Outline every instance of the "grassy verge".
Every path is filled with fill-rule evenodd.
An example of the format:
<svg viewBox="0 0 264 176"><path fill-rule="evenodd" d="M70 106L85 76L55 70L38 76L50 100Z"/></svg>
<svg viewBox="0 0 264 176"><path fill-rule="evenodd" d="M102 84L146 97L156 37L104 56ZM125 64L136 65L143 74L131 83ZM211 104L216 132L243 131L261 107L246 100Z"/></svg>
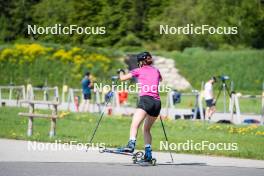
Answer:
<svg viewBox="0 0 264 176"><path fill-rule="evenodd" d="M163 51L156 52L157 55L161 55L166 57L173 58L176 62L176 66L179 70L181 75L183 75L191 83L194 88L199 89L202 81L206 81L213 75L217 76L224 75L228 75L233 82L234 80L234 90L237 91L247 92L256 94L260 94L262 89L262 85L264 80L263 73L264 57L264 50L247 50L249 49L234 51L207 51L203 49L199 48L189 48L181 52L173 51L175 52L161 52ZM217 86L220 86L221 81L219 81ZM230 81L227 81L229 86Z"/></svg>
<svg viewBox="0 0 264 176"><path fill-rule="evenodd" d="M238 149L234 151L214 150L210 151L207 147L203 150L187 150L173 151L179 153L186 153L203 154L225 156L238 157L245 158L264 159L264 126L237 126L218 124L209 124L196 121L174 121L166 120L165 123L170 142L175 143L184 143L191 140L194 143L199 143L203 141L208 141L211 143L237 143ZM3 107L0 110L0 138L7 138L51 142L56 140L60 140L63 142L76 141L86 143L92 132L98 118L98 114L72 113L59 119L57 125L57 136L51 139L48 136L50 125L49 119L35 119L34 124L34 133L32 137L26 137L27 122L27 118L22 117L18 117L17 113L27 111L26 109ZM119 117L115 116L114 117L106 116L103 120L95 138L94 142L104 142L107 146L116 147L126 144L128 137L128 133L131 120L130 118ZM160 141L164 141L164 138L160 123L158 120L152 129L153 141L153 150L159 150L160 145ZM138 149L142 149L143 143L143 139L140 131L137 142Z"/></svg>

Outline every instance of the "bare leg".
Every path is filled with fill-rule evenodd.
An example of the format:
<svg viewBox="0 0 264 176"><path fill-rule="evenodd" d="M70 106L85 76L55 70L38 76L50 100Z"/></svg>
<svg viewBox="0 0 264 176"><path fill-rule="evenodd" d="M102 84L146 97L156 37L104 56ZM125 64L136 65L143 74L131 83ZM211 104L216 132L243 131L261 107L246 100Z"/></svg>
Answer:
<svg viewBox="0 0 264 176"><path fill-rule="evenodd" d="M214 114L216 110L215 106L213 106L210 108L209 115L211 118L213 114Z"/></svg>
<svg viewBox="0 0 264 176"><path fill-rule="evenodd" d="M148 144L150 144L151 146L152 141L152 137L150 131L152 126L157 118L158 117L155 117L147 115L147 116L144 121L144 126L142 127L144 138L145 145Z"/></svg>
<svg viewBox="0 0 264 176"><path fill-rule="evenodd" d="M134 139L135 140L137 136L137 132L140 125L145 118L146 114L147 113L143 110L138 108L137 110L136 108L136 111L133 117L133 118L130 129L130 139Z"/></svg>

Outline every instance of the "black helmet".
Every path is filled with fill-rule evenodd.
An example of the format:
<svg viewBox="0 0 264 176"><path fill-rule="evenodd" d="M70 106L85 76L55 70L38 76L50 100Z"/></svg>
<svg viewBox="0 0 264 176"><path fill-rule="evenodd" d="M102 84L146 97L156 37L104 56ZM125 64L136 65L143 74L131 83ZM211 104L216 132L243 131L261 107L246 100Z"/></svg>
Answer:
<svg viewBox="0 0 264 176"><path fill-rule="evenodd" d="M137 62L139 62L145 60L148 56L151 57L152 57L150 53L148 52L144 52L137 55Z"/></svg>

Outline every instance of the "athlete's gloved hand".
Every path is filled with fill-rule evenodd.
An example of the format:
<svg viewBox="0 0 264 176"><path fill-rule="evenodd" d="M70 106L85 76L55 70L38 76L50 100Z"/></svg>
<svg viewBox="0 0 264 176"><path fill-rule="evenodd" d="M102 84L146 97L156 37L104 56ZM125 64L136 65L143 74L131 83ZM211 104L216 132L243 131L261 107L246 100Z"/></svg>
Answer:
<svg viewBox="0 0 264 176"><path fill-rule="evenodd" d="M117 74L120 74L122 72L124 75L125 73L124 69L118 69L117 72Z"/></svg>
<svg viewBox="0 0 264 176"><path fill-rule="evenodd" d="M106 102L111 101L109 100L113 97L114 93L113 91L109 91L105 96L105 100Z"/></svg>

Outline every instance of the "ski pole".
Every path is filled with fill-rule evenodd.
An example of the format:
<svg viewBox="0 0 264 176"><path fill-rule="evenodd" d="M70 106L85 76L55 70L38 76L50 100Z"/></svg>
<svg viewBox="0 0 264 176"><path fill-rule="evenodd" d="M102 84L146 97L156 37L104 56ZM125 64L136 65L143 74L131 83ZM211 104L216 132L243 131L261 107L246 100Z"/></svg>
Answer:
<svg viewBox="0 0 264 176"><path fill-rule="evenodd" d="M165 138L166 141L169 145L169 143L165 129L165 127L162 119L161 116L159 116L160 118L161 123L163 131ZM171 151L169 150L170 155L171 159L171 162L174 163L173 157Z"/></svg>
<svg viewBox="0 0 264 176"><path fill-rule="evenodd" d="M107 99L104 106L103 110L101 112L100 117L93 132L91 137L88 143L89 144L91 144L93 140L98 129L100 123L102 119L106 108L108 104L111 100L113 96L114 92L112 91L111 91L107 93ZM114 84L116 84L117 80L116 76L115 78L114 76L115 81ZM88 144L86 151L87 153L89 146Z"/></svg>
<svg viewBox="0 0 264 176"><path fill-rule="evenodd" d="M110 94L110 95L106 102L105 101L105 105L102 111L99 119L93 132L88 144L91 144L97 131L97 130L102 119L106 108L111 99L113 95L113 92L109 92ZM87 151L89 147L87 147L87 150L85 151Z"/></svg>

